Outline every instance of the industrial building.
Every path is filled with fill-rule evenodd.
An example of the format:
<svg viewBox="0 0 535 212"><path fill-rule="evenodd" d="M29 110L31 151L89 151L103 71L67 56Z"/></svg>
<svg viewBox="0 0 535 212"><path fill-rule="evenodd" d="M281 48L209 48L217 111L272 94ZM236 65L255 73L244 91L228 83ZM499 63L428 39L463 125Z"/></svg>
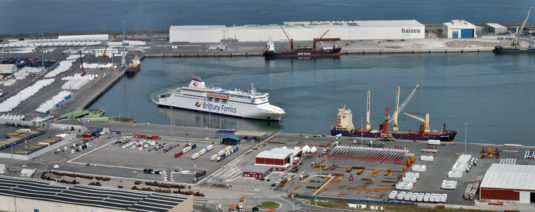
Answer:
<svg viewBox="0 0 535 212"><path fill-rule="evenodd" d="M507 27L504 26L497 23L487 23L486 26L486 31L493 34L506 34L507 32Z"/></svg>
<svg viewBox="0 0 535 212"><path fill-rule="evenodd" d="M77 211L84 212L91 212L95 211L106 212L131 211L171 211L176 212L189 211L193 211L193 201L191 196L166 195L151 193L134 192L106 189L100 189L82 186L74 186L70 187L54 185L46 182L31 180L25 180L16 178L0 177L0 207L0 211L10 211L65 212Z"/></svg>
<svg viewBox="0 0 535 212"><path fill-rule="evenodd" d="M535 166L531 165L522 165L500 164L492 164L485 174L480 187L480 199L485 200L503 200L521 203L528 203L535 202L535 180Z"/></svg>
<svg viewBox="0 0 535 212"><path fill-rule="evenodd" d="M169 42L217 43L222 41L229 40L244 42L279 41L287 41L287 37L281 28L287 33L289 38L298 41L311 41L315 38L318 38L325 34L325 37L335 37L344 40L391 40L414 39L421 39L425 38L425 26L415 20L388 20L384 21L324 21L302 22L286 22L282 25L250 25L236 26L214 25L193 25L171 26L169 32Z"/></svg>
<svg viewBox="0 0 535 212"><path fill-rule="evenodd" d="M449 22L443 23L443 37L453 39L458 39L475 38L477 37L476 32L476 26L464 20L452 20Z"/></svg>
<svg viewBox="0 0 535 212"><path fill-rule="evenodd" d="M9 75L15 73L17 70L17 66L13 64L0 64L0 74L5 75Z"/></svg>
<svg viewBox="0 0 535 212"><path fill-rule="evenodd" d="M243 178L244 177L248 177L260 179L263 179L273 171L273 167L269 166L257 165L247 167L242 173Z"/></svg>
<svg viewBox="0 0 535 212"><path fill-rule="evenodd" d="M298 163L302 155L302 151L298 149L274 148L274 149L263 151L257 155L255 160L257 165L269 166L273 167L273 171L283 171L288 170L289 167Z"/></svg>

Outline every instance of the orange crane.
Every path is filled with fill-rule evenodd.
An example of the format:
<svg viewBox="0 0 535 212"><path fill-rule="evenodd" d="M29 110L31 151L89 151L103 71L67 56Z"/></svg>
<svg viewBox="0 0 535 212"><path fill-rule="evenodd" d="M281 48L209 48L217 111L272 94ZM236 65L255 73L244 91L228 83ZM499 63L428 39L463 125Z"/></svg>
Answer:
<svg viewBox="0 0 535 212"><path fill-rule="evenodd" d="M287 38L290 44L290 47L293 52L294 48L293 39L290 39L290 38L282 26L281 27L281 28L283 32Z"/></svg>
<svg viewBox="0 0 535 212"><path fill-rule="evenodd" d="M107 55L106 56L107 48L108 48L107 46L104 50L103 55L102 53L102 57L106 57Z"/></svg>

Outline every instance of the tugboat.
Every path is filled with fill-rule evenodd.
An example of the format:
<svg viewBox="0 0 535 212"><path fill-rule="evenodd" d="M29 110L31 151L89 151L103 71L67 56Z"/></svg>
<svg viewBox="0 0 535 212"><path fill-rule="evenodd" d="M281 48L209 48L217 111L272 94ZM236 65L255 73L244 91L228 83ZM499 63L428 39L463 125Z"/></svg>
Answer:
<svg viewBox="0 0 535 212"><path fill-rule="evenodd" d="M264 50L263 56L267 59L276 58L288 58L311 57L339 57L341 53L341 47L336 47L336 41L340 41L340 38L322 38L329 30L328 30L319 38L313 38L313 48L294 48L294 41L287 34L285 30L281 27L282 30L290 43L290 50L279 50L275 49L275 45L273 41L269 41L266 46ZM333 41L333 47L324 47L318 48L318 44L323 41Z"/></svg>
<svg viewBox="0 0 535 212"><path fill-rule="evenodd" d="M132 77L136 75L140 70L140 58L136 55L132 61L129 65L126 71L127 78L128 77Z"/></svg>

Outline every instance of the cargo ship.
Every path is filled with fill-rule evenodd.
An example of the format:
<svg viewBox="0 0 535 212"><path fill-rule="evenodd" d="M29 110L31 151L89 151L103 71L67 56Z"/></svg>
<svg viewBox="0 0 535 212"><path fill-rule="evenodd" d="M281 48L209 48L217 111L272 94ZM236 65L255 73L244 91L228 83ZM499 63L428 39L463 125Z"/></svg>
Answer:
<svg viewBox="0 0 535 212"><path fill-rule="evenodd" d="M290 43L290 50L279 50L275 48L275 43L272 41L268 41L266 46L264 50L263 56L267 59L276 58L288 58L311 57L339 57L341 53L341 47L336 47L336 41L340 41L340 38L322 38L329 30L328 30L319 38L313 38L313 48L294 48L294 42L287 34L281 26L281 28ZM333 47L318 47L322 41L333 41Z"/></svg>
<svg viewBox="0 0 535 212"><path fill-rule="evenodd" d="M389 134L388 123L388 107L384 123L380 124L379 129L365 128L354 129L354 126L352 120L352 113L350 109L346 109L345 106L339 108L337 119L331 131L331 135L339 135L353 137L383 138L390 138L412 140L430 140L453 141L458 131L448 130L447 131L445 123L441 132L428 130L428 123L422 123L419 130L401 131L394 131ZM426 118L428 121L428 114ZM368 119L366 123L369 123Z"/></svg>
<svg viewBox="0 0 535 212"><path fill-rule="evenodd" d="M140 60L138 56L135 56L131 63L129 65L126 71L126 75L129 77L135 76L140 70Z"/></svg>
<svg viewBox="0 0 535 212"><path fill-rule="evenodd" d="M285 113L283 109L269 103L269 94L256 91L252 85L251 90L247 92L241 91L237 89L231 90L225 90L221 88L206 86L204 81L198 76L194 76L188 86L183 86L177 89L173 92L160 95L156 103L160 106L190 110L200 112L245 118L266 120L273 121L280 121Z"/></svg>

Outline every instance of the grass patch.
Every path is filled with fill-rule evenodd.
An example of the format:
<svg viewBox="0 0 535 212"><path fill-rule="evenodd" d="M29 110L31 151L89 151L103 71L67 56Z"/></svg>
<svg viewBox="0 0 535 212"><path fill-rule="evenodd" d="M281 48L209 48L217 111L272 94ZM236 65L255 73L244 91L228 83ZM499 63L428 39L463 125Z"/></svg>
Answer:
<svg viewBox="0 0 535 212"><path fill-rule="evenodd" d="M265 201L267 202L263 202L256 206L257 208L264 209L272 209L279 208L280 206L280 204L276 202L270 201Z"/></svg>
<svg viewBox="0 0 535 212"><path fill-rule="evenodd" d="M443 212L458 211L451 209L429 208L418 207L415 205L407 205L387 204L365 203L348 201L330 200L320 200L315 204L313 199L309 199L310 201L308 204L328 208L344 209L357 210L363 210L361 209L353 209L349 208L347 204L350 203L366 204L368 208L364 210L369 210L370 206L374 205L377 206L384 206L385 211L394 212ZM303 199L307 199L309 198L305 198Z"/></svg>

